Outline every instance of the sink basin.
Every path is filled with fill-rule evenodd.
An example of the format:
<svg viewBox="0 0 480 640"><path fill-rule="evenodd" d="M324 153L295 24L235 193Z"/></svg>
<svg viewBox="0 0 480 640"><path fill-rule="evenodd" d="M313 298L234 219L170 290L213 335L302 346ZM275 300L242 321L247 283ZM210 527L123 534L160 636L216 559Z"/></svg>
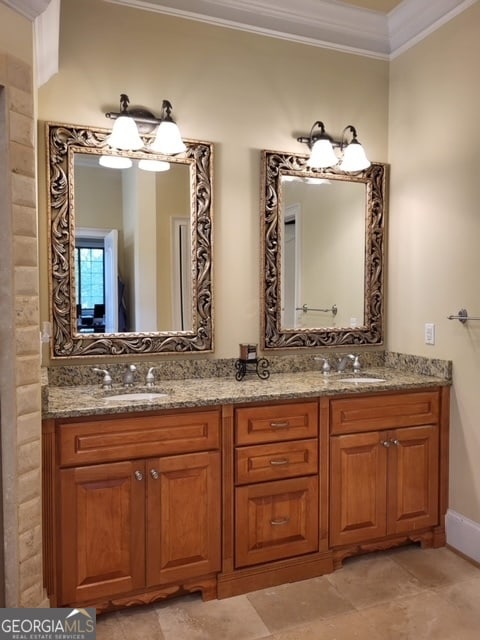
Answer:
<svg viewBox="0 0 480 640"><path fill-rule="evenodd" d="M353 384L362 383L368 383L385 382L385 379L381 378L371 377L351 377L347 378L342 378L338 379L338 382L355 383Z"/></svg>
<svg viewBox="0 0 480 640"><path fill-rule="evenodd" d="M130 392L109 396L107 396L103 399L107 402L134 401L151 402L161 398L167 397L169 395L166 393L148 392Z"/></svg>

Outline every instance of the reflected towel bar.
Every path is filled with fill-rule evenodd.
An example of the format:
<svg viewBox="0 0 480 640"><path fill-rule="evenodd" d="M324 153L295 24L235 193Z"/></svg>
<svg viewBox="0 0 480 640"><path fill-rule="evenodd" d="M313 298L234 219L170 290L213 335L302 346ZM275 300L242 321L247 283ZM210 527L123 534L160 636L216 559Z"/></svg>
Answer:
<svg viewBox="0 0 480 640"><path fill-rule="evenodd" d="M463 324L464 324L469 320L480 320L480 317L476 317L468 316L468 313L466 309L460 309L457 315L449 315L447 319L451 320L456 319L457 319Z"/></svg>
<svg viewBox="0 0 480 640"><path fill-rule="evenodd" d="M336 316L338 309L336 304L333 304L331 308L312 308L307 306L307 304L305 304L301 307L297 307L296 310L298 311L300 310L306 313L309 311L327 312L331 312L333 314L332 315Z"/></svg>

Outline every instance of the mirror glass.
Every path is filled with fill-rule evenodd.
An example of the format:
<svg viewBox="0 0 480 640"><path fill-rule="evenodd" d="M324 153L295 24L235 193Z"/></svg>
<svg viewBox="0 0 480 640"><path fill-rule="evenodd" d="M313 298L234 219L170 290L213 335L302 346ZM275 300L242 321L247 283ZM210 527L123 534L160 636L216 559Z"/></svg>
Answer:
<svg viewBox="0 0 480 640"><path fill-rule="evenodd" d="M211 266L211 165L212 147L209 143L186 141L187 151L180 156L166 157L146 151L113 153L105 142L108 130L52 124L48 123L48 137L51 317L53 328L52 357L62 357L138 353L209 351L213 349ZM131 166L123 169L101 166L101 156L129 158ZM162 172L140 169L146 160L149 169L152 160L163 161Z"/></svg>
<svg viewBox="0 0 480 640"><path fill-rule="evenodd" d="M386 166L377 162L358 174L347 174L336 169L312 170L307 166L307 157L276 152L263 151L262 247L263 263L262 336L264 348L364 345L379 345L383 343L383 318L384 296L383 287Z"/></svg>

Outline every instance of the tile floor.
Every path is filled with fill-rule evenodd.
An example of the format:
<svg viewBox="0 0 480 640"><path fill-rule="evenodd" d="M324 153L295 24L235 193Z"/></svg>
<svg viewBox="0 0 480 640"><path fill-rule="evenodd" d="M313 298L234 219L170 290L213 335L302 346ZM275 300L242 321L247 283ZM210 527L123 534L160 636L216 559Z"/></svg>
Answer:
<svg viewBox="0 0 480 640"><path fill-rule="evenodd" d="M414 545L385 552L380 552L347 560L341 569L331 574L305 581L280 586L226 599L203 602L199 594L193 594L159 604L106 614L97 618L97 640L418 640L480 640L480 569L446 548L422 550Z"/></svg>

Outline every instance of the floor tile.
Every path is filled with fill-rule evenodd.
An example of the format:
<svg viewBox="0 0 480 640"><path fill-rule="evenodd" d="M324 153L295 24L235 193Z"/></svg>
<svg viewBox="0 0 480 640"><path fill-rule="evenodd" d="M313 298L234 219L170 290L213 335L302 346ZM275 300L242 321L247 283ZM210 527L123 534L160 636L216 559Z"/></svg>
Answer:
<svg viewBox="0 0 480 640"><path fill-rule="evenodd" d="M380 631L377 632L370 622L359 612L355 611L346 614L342 614L325 620L318 620L307 625L290 629L276 633L272 636L272 640L385 640Z"/></svg>
<svg viewBox="0 0 480 640"><path fill-rule="evenodd" d="M451 584L480 576L480 569L473 564L447 548L431 549L422 549L418 547L403 547L390 553L390 557L401 566L417 578L423 585L432 586Z"/></svg>
<svg viewBox="0 0 480 640"><path fill-rule="evenodd" d="M352 610L351 604L341 597L337 591L325 577L313 579L279 586L251 593L247 596L271 632L296 626Z"/></svg>
<svg viewBox="0 0 480 640"><path fill-rule="evenodd" d="M97 616L96 629L96 640L132 640L134 639L125 637L122 629L121 620L125 612L115 613L108 613Z"/></svg>
<svg viewBox="0 0 480 640"><path fill-rule="evenodd" d="M462 615L463 608L452 603L441 594L434 591L426 591L420 597L412 596L401 598L365 609L360 610L361 615L382 635L382 640L478 640L480 631L480 615L476 613L476 621L471 617L467 622Z"/></svg>
<svg viewBox="0 0 480 640"><path fill-rule="evenodd" d="M330 583L335 586L339 594L357 608L367 607L399 597L418 594L425 588L416 577L404 569L384 552L379 552L349 559L345 561L342 568L326 576Z"/></svg>
<svg viewBox="0 0 480 640"><path fill-rule="evenodd" d="M142 639L155 640L165 640L165 636L163 635L159 621L159 617L158 606L152 605L151 606L137 607L122 612L119 621L126 640L138 640Z"/></svg>
<svg viewBox="0 0 480 640"><path fill-rule="evenodd" d="M204 602L198 596L188 596L158 607L158 617L165 640L261 640L272 637L270 632L246 596L242 595L223 600L215 600Z"/></svg>

